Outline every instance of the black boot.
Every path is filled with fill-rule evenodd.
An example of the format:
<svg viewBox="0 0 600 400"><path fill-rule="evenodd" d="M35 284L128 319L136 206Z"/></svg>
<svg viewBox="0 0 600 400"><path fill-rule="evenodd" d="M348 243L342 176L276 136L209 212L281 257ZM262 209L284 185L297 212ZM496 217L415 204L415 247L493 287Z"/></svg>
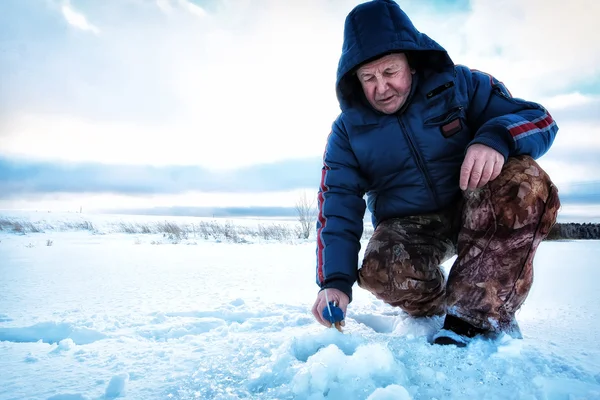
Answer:
<svg viewBox="0 0 600 400"><path fill-rule="evenodd" d="M481 335L487 336L490 332L490 331L476 327L458 318L448 314L445 319L443 327L433 338L433 343L441 345L455 345L458 347L466 347L470 339L476 336Z"/></svg>

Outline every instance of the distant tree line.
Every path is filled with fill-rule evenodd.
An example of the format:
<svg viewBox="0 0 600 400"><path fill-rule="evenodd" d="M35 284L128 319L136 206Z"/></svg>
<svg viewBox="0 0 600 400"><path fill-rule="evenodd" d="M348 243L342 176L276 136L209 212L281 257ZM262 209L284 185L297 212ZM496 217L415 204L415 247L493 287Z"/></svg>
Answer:
<svg viewBox="0 0 600 400"><path fill-rule="evenodd" d="M550 232L546 240L576 239L600 239L600 224L594 223L556 223Z"/></svg>

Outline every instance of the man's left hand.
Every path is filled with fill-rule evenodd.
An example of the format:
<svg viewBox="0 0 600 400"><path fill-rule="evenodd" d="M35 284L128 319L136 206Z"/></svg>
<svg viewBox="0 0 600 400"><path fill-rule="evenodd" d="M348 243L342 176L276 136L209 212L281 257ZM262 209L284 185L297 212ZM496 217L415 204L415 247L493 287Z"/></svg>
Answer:
<svg viewBox="0 0 600 400"><path fill-rule="evenodd" d="M488 146L481 144L474 144L469 147L461 168L460 183L461 190L480 188L497 177L500 173L504 164L504 158L502 154Z"/></svg>

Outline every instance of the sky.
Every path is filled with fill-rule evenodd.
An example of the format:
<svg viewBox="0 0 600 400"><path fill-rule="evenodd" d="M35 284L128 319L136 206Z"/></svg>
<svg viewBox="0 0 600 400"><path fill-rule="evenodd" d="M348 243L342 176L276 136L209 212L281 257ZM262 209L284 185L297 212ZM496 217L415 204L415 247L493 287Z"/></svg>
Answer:
<svg viewBox="0 0 600 400"><path fill-rule="evenodd" d="M340 0L125 0L100 2L91 0L3 0L0 9L0 209L96 210L173 207L293 207L301 192L316 194L326 138L339 109L335 94L335 74L341 49L344 19L349 11L362 1ZM600 3L595 0L573 0L566 7L564 1L412 0L398 2L419 28L447 49L454 62L494 74L516 96L544 104L560 127L554 146L539 162L557 184L565 200L574 204L600 203L600 47L589 31L600 15Z"/></svg>

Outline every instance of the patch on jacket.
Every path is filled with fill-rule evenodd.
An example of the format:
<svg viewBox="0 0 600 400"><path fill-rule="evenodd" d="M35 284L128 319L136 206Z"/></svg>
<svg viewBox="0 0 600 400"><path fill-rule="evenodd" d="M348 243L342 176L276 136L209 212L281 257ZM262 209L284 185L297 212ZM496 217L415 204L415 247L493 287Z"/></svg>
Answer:
<svg viewBox="0 0 600 400"><path fill-rule="evenodd" d="M457 118L441 126L441 131L444 137L448 138L461 131L462 127L461 122L459 118Z"/></svg>

